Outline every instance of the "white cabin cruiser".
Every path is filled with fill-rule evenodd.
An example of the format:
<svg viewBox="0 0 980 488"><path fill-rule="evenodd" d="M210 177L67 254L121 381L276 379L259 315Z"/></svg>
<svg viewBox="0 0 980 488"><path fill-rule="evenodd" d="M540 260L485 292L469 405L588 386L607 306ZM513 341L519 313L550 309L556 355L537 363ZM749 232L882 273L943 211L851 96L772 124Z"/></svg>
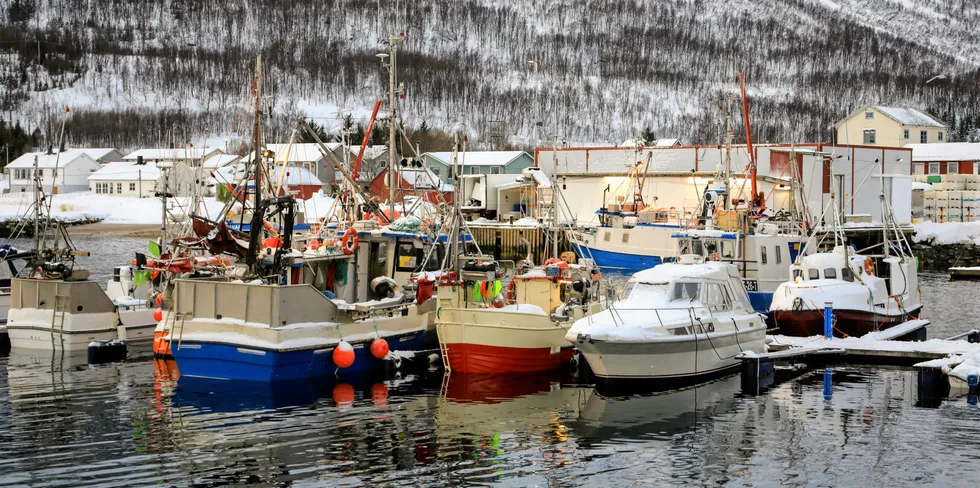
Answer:
<svg viewBox="0 0 980 488"><path fill-rule="evenodd" d="M623 293L624 297L605 311L577 321L565 336L584 356L599 381L607 383L625 380L685 380L719 374L738 366L737 355L745 351L762 352L765 348L765 317L754 311L735 265L717 262L704 262L696 256L684 255L675 263L666 263L633 275Z"/></svg>

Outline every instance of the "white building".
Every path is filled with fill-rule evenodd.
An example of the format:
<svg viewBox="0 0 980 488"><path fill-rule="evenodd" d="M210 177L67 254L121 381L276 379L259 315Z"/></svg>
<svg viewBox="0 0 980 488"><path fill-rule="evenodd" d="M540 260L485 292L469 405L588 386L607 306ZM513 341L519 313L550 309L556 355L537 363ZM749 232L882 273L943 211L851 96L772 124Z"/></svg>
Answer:
<svg viewBox="0 0 980 488"><path fill-rule="evenodd" d="M35 169L35 162L41 177L41 183L45 191L54 194L78 191L84 191L88 189L88 177L102 166L84 149L71 149L60 152L37 152L27 153L18 158L5 167L4 171L7 175L10 192L32 192L34 187L33 177Z"/></svg>
<svg viewBox="0 0 980 488"><path fill-rule="evenodd" d="M314 143L274 144L266 144L265 148L274 153L270 166L284 162L310 170L325 185L332 185L339 181L339 177L334 169L333 163L345 165L344 145L338 142L324 143L328 151L325 157L318 145ZM387 146L369 146L365 148L360 169L361 181L370 181L386 164ZM360 146L350 146L350 154L347 158L352 166L360 150ZM254 157L254 151L244 158L245 161L252 161Z"/></svg>
<svg viewBox="0 0 980 488"><path fill-rule="evenodd" d="M94 193L119 196L145 198L155 197L158 191L162 190L162 174L161 167L166 169L168 173L168 179L167 186L169 194L175 196L188 196L194 191L195 169L189 167L183 163L163 163L159 166L153 162L139 164L129 161L122 161L108 164L88 177L89 190Z"/></svg>

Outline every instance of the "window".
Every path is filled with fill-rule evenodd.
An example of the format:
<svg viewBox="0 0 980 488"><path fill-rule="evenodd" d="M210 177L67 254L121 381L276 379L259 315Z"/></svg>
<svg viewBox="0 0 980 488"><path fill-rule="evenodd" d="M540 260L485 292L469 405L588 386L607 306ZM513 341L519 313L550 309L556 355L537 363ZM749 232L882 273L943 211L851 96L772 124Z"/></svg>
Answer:
<svg viewBox="0 0 980 488"><path fill-rule="evenodd" d="M781 246L776 244L775 249L775 261L776 265L781 264Z"/></svg>
<svg viewBox="0 0 980 488"><path fill-rule="evenodd" d="M793 281L795 281L803 275L802 270L798 269L793 269L792 271Z"/></svg>
<svg viewBox="0 0 980 488"><path fill-rule="evenodd" d="M928 142L927 131L923 130L921 131L920 132L920 143L926 143Z"/></svg>
<svg viewBox="0 0 980 488"><path fill-rule="evenodd" d="M910 131L907 129L906 128L903 132L903 136L905 140L909 139Z"/></svg>
<svg viewBox="0 0 980 488"><path fill-rule="evenodd" d="M947 173L950 174L957 174L958 172L958 167L957 163L947 163Z"/></svg>
<svg viewBox="0 0 980 488"><path fill-rule="evenodd" d="M604 234L604 242L609 242L611 237L611 233L610 231L606 231Z"/></svg>
<svg viewBox="0 0 980 488"><path fill-rule="evenodd" d="M637 283L634 279L627 282L627 283L621 293L620 296L624 298L629 297L634 289L637 285Z"/></svg>
<svg viewBox="0 0 980 488"><path fill-rule="evenodd" d="M768 261L767 256L767 250L766 246L760 246L760 260L762 265L766 265Z"/></svg>
<svg viewBox="0 0 980 488"><path fill-rule="evenodd" d="M849 268L846 267L841 269L841 279L848 282L853 282L854 278L853 279L853 274Z"/></svg>
<svg viewBox="0 0 980 488"><path fill-rule="evenodd" d="M816 280L820 279L819 272L819 270L815 269L809 269L808 272L808 280Z"/></svg>
<svg viewBox="0 0 980 488"><path fill-rule="evenodd" d="M943 141L944 139L944 133L943 131L939 131L938 134L938 141Z"/></svg>
<svg viewBox="0 0 980 488"><path fill-rule="evenodd" d="M440 174L441 168L437 167L432 167L430 168L434 175L438 177Z"/></svg>
<svg viewBox="0 0 980 488"><path fill-rule="evenodd" d="M733 259L734 257L734 244L729 241L722 241L721 245L722 253L722 258Z"/></svg>
<svg viewBox="0 0 980 488"><path fill-rule="evenodd" d="M824 271L824 277L827 279L836 279L837 275L836 274L836 269L834 268L826 268Z"/></svg>
<svg viewBox="0 0 980 488"><path fill-rule="evenodd" d="M938 163L930 163L929 166L929 174L939 174L940 172L940 164Z"/></svg>
<svg viewBox="0 0 980 488"><path fill-rule="evenodd" d="M704 284L704 295L701 302L712 311L727 310L730 306L730 300L728 296L724 291L721 285L714 283Z"/></svg>
<svg viewBox="0 0 980 488"><path fill-rule="evenodd" d="M700 295L700 283L675 283L673 291L672 290L671 300L678 301L693 301L698 299Z"/></svg>
<svg viewBox="0 0 980 488"><path fill-rule="evenodd" d="M414 244L410 242L404 242L397 245L397 271L415 271L419 263L419 250L415 248Z"/></svg>
<svg viewBox="0 0 980 488"><path fill-rule="evenodd" d="M136 191L136 183L131 183L133 182L129 183L129 191L134 192L132 191Z"/></svg>
<svg viewBox="0 0 980 488"><path fill-rule="evenodd" d="M865 129L863 133L863 144L876 144L876 131L873 129Z"/></svg>
<svg viewBox="0 0 980 488"><path fill-rule="evenodd" d="M122 194L122 183L117 183L116 188L116 193L118 194Z"/></svg>
<svg viewBox="0 0 980 488"><path fill-rule="evenodd" d="M704 252L702 242L696 239L692 241L691 249L691 253L697 255L703 255Z"/></svg>
<svg viewBox="0 0 980 488"><path fill-rule="evenodd" d="M874 112L873 112L870 111L865 113L865 119L867 120L874 119Z"/></svg>
<svg viewBox="0 0 980 488"><path fill-rule="evenodd" d="M624 232L622 236L622 243L624 243L624 244L629 242L629 233Z"/></svg>
<svg viewBox="0 0 980 488"><path fill-rule="evenodd" d="M502 167L498 166L492 166L491 169L491 174L501 174L502 172Z"/></svg>
<svg viewBox="0 0 980 488"><path fill-rule="evenodd" d="M107 184L108 188L108 193L111 194L113 193L113 185L110 183Z"/></svg>
<svg viewBox="0 0 980 488"><path fill-rule="evenodd" d="M481 174L481 170L479 166L471 166L470 169L470 174Z"/></svg>

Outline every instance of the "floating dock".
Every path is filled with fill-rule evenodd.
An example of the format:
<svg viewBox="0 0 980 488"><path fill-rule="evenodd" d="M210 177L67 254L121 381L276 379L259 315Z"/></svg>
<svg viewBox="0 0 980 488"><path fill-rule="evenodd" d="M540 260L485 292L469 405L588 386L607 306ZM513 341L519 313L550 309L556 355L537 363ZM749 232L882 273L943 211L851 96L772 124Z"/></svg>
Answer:
<svg viewBox="0 0 980 488"><path fill-rule="evenodd" d="M976 281L980 280L980 267L952 267L948 269L951 280L969 280Z"/></svg>
<svg viewBox="0 0 980 488"><path fill-rule="evenodd" d="M921 371L931 369L942 372L945 365L947 373L954 367L975 357L980 361L980 331L973 331L948 339L924 340L928 320L912 320L879 332L874 332L858 338L793 337L777 335L767 336L769 352L762 354L747 352L736 357L742 361L742 390L748 394L758 394L778 383L805 373L811 365L825 365L832 362L887 364L917 367ZM776 362L796 364L792 367L776 368ZM942 382L941 377L931 378L931 383Z"/></svg>

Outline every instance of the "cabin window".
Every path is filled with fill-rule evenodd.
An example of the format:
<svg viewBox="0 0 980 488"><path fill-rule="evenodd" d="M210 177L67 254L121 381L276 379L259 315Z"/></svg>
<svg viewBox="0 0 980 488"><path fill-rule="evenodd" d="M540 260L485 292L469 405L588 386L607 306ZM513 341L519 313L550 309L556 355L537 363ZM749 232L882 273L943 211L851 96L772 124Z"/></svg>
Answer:
<svg viewBox="0 0 980 488"><path fill-rule="evenodd" d="M669 294L668 284L664 283L657 284L651 283L634 283L634 286L627 285L623 292L623 297L628 299L641 301L645 304L662 302L666 300Z"/></svg>
<svg viewBox="0 0 980 488"><path fill-rule="evenodd" d="M776 245L774 251L775 249L775 261L776 265L781 264L781 247L780 245Z"/></svg>
<svg viewBox="0 0 980 488"><path fill-rule="evenodd" d="M700 283L675 283L671 296L671 300L676 301L686 301L690 302L698 299L700 295Z"/></svg>
<svg viewBox="0 0 980 488"><path fill-rule="evenodd" d="M604 242L609 242L611 237L611 232L607 231L604 234Z"/></svg>
<svg viewBox="0 0 980 488"><path fill-rule="evenodd" d="M854 278L853 279L853 274L849 268L845 267L841 269L841 279L848 282L853 282Z"/></svg>
<svg viewBox="0 0 980 488"><path fill-rule="evenodd" d="M622 236L622 243L628 243L629 241L629 233L625 232L624 232Z"/></svg>
<svg viewBox="0 0 980 488"><path fill-rule="evenodd" d="M792 272L792 277L793 281L795 281L803 275L802 270L798 269L793 269Z"/></svg>
<svg viewBox="0 0 980 488"><path fill-rule="evenodd" d="M692 240L691 243L691 253L697 255L703 255L703 246L700 240Z"/></svg>
<svg viewBox="0 0 980 488"><path fill-rule="evenodd" d="M629 297L633 290L637 286L637 282L632 280L627 282L620 295L620 296L624 298Z"/></svg>
<svg viewBox="0 0 980 488"><path fill-rule="evenodd" d="M714 283L704 284L704 295L702 298L702 302L709 310L716 311L725 310L730 307L730 302L721 285Z"/></svg>
<svg viewBox="0 0 980 488"><path fill-rule="evenodd" d="M419 250L415 248L414 244L410 242L406 242L404 243L399 243L397 247L397 270L410 272L416 270L419 264Z"/></svg>
<svg viewBox="0 0 980 488"><path fill-rule="evenodd" d="M729 241L722 241L721 246L722 256L723 258L734 259L734 244Z"/></svg>
<svg viewBox="0 0 980 488"><path fill-rule="evenodd" d="M819 270L818 270L814 268L808 270L808 280L818 280L820 279Z"/></svg>
<svg viewBox="0 0 980 488"><path fill-rule="evenodd" d="M766 265L768 261L767 254L767 250L766 246L760 246L760 260L762 265Z"/></svg>
<svg viewBox="0 0 980 488"><path fill-rule="evenodd" d="M836 279L837 276L835 268L826 268L824 271L824 275L825 279Z"/></svg>

